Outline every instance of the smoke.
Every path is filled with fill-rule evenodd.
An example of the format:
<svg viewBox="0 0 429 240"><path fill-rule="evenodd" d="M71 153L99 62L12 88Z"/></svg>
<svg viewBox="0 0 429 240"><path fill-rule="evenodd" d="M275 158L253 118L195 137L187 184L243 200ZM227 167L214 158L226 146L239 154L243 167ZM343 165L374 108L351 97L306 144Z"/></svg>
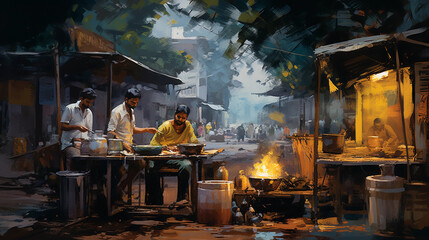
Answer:
<svg viewBox="0 0 429 240"><path fill-rule="evenodd" d="M234 66L235 66L239 74L234 79L242 82L243 86L242 88L232 89L231 94L232 96L228 113L230 117L229 122L234 123L242 123L257 122L257 118L258 114L262 109L264 105L278 101L278 99L274 97L258 96L253 93L261 93L269 90L273 87L268 84L262 85L261 82L264 82L272 76L264 70L261 62L253 59L249 57L253 62L250 64L245 61L236 61Z"/></svg>

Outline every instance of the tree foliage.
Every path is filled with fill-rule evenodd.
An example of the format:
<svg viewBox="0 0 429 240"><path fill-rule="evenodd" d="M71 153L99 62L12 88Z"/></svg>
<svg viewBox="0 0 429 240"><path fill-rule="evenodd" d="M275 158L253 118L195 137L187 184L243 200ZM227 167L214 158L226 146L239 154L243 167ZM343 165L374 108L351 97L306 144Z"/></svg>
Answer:
<svg viewBox="0 0 429 240"><path fill-rule="evenodd" d="M428 14L424 14L424 9L428 10L429 4L422 0L381 0L377 1L369 0L311 0L289 1L267 0L192 0L188 7L183 8L182 5L171 5L175 10L192 17L194 25L204 22L219 25L229 30L229 34L220 36L230 40L230 44L224 55L232 59L239 57L245 51L252 51L258 59L262 60L266 69L275 76L275 79L280 80L286 92L303 91L310 89L314 72L313 65L314 60L313 51L317 46L348 40L353 38L378 34L386 34L393 33L399 30L406 30L428 18ZM231 28L236 30L231 32Z"/></svg>
<svg viewBox="0 0 429 240"><path fill-rule="evenodd" d="M150 36L155 21L163 14L167 14L165 10L165 0L65 0L58 1L53 0L7 0L0 10L1 15L0 29L3 34L0 43L5 50L13 51L17 50L26 51L48 51L58 42L61 50L71 50L71 43L67 28L77 25L96 33L115 43L116 49L122 53L131 57L161 72L176 76L180 72L190 67L184 56L170 48L167 39L158 39Z"/></svg>

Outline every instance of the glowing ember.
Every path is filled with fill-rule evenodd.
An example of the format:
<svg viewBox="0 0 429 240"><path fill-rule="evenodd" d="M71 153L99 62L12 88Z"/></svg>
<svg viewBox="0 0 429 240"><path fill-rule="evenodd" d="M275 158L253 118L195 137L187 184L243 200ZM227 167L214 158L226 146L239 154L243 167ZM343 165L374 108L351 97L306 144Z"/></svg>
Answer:
<svg viewBox="0 0 429 240"><path fill-rule="evenodd" d="M263 155L263 158L258 162L254 164L254 169L252 172L252 177L265 178L277 178L281 177L282 173L282 167L279 165L278 160L279 157L275 155L273 150L271 150L265 155Z"/></svg>

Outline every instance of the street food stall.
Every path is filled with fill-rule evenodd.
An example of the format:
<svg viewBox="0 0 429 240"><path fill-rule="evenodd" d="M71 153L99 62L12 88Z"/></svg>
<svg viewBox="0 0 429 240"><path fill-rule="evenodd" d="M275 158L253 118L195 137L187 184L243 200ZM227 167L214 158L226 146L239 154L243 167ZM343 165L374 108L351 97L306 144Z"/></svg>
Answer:
<svg viewBox="0 0 429 240"><path fill-rule="evenodd" d="M214 150L204 150L199 154L184 154L180 152L163 151L157 154L151 154L146 156L138 154L125 155L121 153L110 155L104 154L96 155L82 154L74 157L74 160L79 161L85 165L87 170L94 171L98 171L101 166L105 166L101 169L105 169L105 173L101 173L106 176L105 182L103 182L98 186L105 186L106 192L106 211L109 216L113 215L119 208L113 204L112 189L116 189L116 187L112 181L112 165L119 166L129 164L134 161L145 161L145 177L148 177L149 161L158 161L179 160L188 160L192 162L191 181L191 202L193 213L195 214L197 210L197 180L204 180L204 167L203 162L208 160L223 150L221 149L216 149ZM132 205L131 198L131 191L128 190L128 204ZM140 194L141 190L139 187L139 204L141 198ZM100 179L94 179L94 182L100 181ZM196 172L200 173L199 179ZM131 190L131 186L127 187Z"/></svg>
<svg viewBox="0 0 429 240"><path fill-rule="evenodd" d="M428 38L429 31L425 28L421 28L393 35L380 35L355 39L334 44L319 47L315 51L316 58L315 62L317 74L317 89L315 95L315 124L313 165L314 163L314 182L317 186L319 176L317 166L321 165L328 169L332 168L334 173L332 187L335 197L335 209L340 223L342 215L342 196L345 168L350 167L376 166L381 164L406 165L406 171L405 176L409 183L412 178L412 166L423 165L427 160L427 125L421 124L422 117L415 113L421 108L423 97L428 94L426 73L418 69L427 69L427 61L429 57L426 53L429 47ZM346 139L340 130L349 130L343 123L349 117L345 113L353 112L352 116L354 121L353 130L355 134L352 139ZM322 129L331 131L322 133L322 151L317 151L319 142L319 133ZM353 96L353 102L347 104L343 95L352 92ZM320 112L321 91L322 87L324 91L323 112ZM330 104L334 101L338 102L339 108L329 109ZM384 136L376 131L379 126L383 126ZM326 127L328 121L320 121L319 116L329 119L330 126ZM312 210L317 213L317 197ZM313 195L317 196L318 187L314 187ZM324 129L318 125L323 122Z"/></svg>

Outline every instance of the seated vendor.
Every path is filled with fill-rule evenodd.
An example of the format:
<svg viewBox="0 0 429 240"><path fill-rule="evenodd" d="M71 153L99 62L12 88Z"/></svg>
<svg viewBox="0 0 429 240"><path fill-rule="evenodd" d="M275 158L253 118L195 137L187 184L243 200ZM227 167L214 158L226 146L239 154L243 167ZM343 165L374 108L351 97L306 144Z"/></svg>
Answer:
<svg viewBox="0 0 429 240"><path fill-rule="evenodd" d="M396 147L398 139L394 131L390 125L384 123L380 118L376 118L375 120L374 118L374 125L370 128L368 132L367 137L372 136L378 136L378 139L380 143L380 146L393 148Z"/></svg>
<svg viewBox="0 0 429 240"><path fill-rule="evenodd" d="M158 129L158 131L154 136L150 144L160 146L158 145L167 146L168 150L178 151L176 144L191 143L199 143L196 137L190 122L187 119L191 109L185 105L179 105L175 112L174 119L165 121ZM168 166L176 168L179 168L178 177L178 182L177 201L188 200L189 186L189 178L191 170L191 162L188 160L170 160L164 163L154 162L150 163L149 173L146 184L147 188L148 196L146 204L155 205L159 205L163 204L163 198L160 183L160 176L158 172L159 169L164 166Z"/></svg>

